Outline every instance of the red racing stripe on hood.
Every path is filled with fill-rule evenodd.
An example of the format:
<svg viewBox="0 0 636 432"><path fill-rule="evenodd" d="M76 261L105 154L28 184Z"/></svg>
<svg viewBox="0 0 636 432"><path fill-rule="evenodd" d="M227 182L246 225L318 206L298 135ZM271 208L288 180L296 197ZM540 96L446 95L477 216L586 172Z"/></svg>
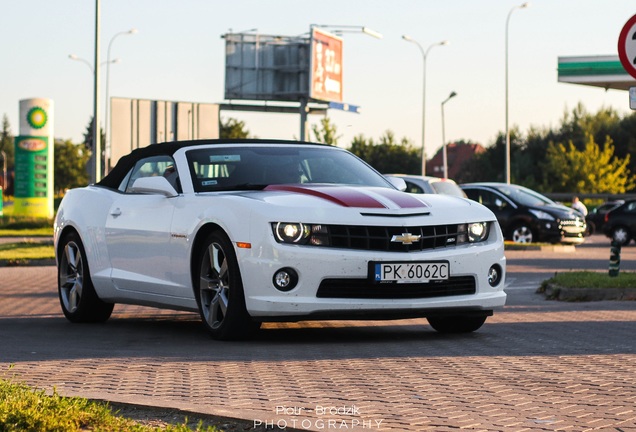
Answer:
<svg viewBox="0 0 636 432"><path fill-rule="evenodd" d="M424 203L404 193L384 188L373 188L371 193L366 193L364 189L342 186L311 186L289 185L269 185L263 190L270 191L284 191L305 194L321 198L345 207L372 208L390 208L372 196L372 192L392 202L398 207L404 208L427 207Z"/></svg>
<svg viewBox="0 0 636 432"><path fill-rule="evenodd" d="M373 191L379 194L388 199L392 201L400 207L403 208L415 208L426 207L428 206L418 199L406 193L391 189L385 188L377 188Z"/></svg>

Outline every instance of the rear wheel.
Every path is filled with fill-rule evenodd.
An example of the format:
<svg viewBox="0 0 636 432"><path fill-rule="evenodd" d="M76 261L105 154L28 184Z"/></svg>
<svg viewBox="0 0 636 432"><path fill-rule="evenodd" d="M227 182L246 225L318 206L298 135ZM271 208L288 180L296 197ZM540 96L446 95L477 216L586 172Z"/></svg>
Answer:
<svg viewBox="0 0 636 432"><path fill-rule="evenodd" d="M487 318L486 316L468 316L458 315L456 316L448 316L428 317L427 319L430 325L437 331L441 333L469 333L478 330L485 322Z"/></svg>
<svg viewBox="0 0 636 432"><path fill-rule="evenodd" d="M260 327L260 323L253 321L246 310L245 300L241 277L233 245L224 233L217 231L208 235L199 251L198 284L195 289L195 294L202 320L206 328L214 338L222 340L241 339L249 336Z"/></svg>
<svg viewBox="0 0 636 432"><path fill-rule="evenodd" d="M114 303L107 303L100 300L91 281L87 258L83 245L77 233L73 232L67 235L61 240L58 267L58 292L63 313L70 322L104 322L110 317L114 307Z"/></svg>
<svg viewBox="0 0 636 432"><path fill-rule="evenodd" d="M617 243L621 245L627 245L631 239L631 235L629 231L626 227L620 226L616 226L612 231L612 240Z"/></svg>
<svg viewBox="0 0 636 432"><path fill-rule="evenodd" d="M532 229L528 225L524 223L519 224L515 225L511 232L510 236L512 241L516 243L532 243L534 239L534 235Z"/></svg>

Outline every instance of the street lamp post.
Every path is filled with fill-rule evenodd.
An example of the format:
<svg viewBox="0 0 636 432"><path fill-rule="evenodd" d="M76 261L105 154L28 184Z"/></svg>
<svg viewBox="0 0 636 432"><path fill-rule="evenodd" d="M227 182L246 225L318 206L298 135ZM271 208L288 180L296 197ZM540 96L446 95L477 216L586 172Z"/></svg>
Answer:
<svg viewBox="0 0 636 432"><path fill-rule="evenodd" d="M511 179L511 173L510 164L511 158L509 120L509 93L508 76L509 72L508 61L508 42L509 24L510 18L513 12L518 9L523 9L530 6L529 1L514 7L509 12L507 16L505 30L505 122L506 144L506 183L510 185Z"/></svg>
<svg viewBox="0 0 636 432"><path fill-rule="evenodd" d="M132 35L139 31L135 28L129 29L131 30L116 33L110 40L107 51L107 62L106 60L107 68L106 72L105 107L105 122L104 120L105 127L106 139L104 144L106 157L105 160L105 166L104 168L107 174L110 167L110 139L109 112L110 105L109 96L109 89L110 67L111 62L110 58L111 48L114 40L118 37L124 35Z"/></svg>
<svg viewBox="0 0 636 432"><path fill-rule="evenodd" d="M422 109L422 148L421 152L422 160L422 175L426 175L426 161L425 138L425 119L426 97L426 67L428 52L434 47L447 45L451 42L445 40L432 44L425 50L419 42L407 35L403 35L402 38L406 41L414 43L417 46L421 53L423 61L423 88L422 92L423 96Z"/></svg>
<svg viewBox="0 0 636 432"><path fill-rule="evenodd" d="M0 190L5 190L6 192L7 186L7 182L8 178L7 173L7 156L4 150L0 150L0 157L2 157L3 165L2 164L3 174L3 181L2 186ZM2 201L1 203L2 197L0 193L0 211L2 208Z"/></svg>
<svg viewBox="0 0 636 432"><path fill-rule="evenodd" d="M447 150L445 135L445 131L444 110L444 106L449 100L457 95L453 90L448 97L441 103L441 111L442 127L443 159L443 168L444 178L447 179L448 177Z"/></svg>
<svg viewBox="0 0 636 432"><path fill-rule="evenodd" d="M309 28L323 28L331 30L335 34L340 36L344 33L363 33L375 38L380 39L384 38L382 34L370 28L365 26L351 25L340 25L318 24L311 24Z"/></svg>
<svg viewBox="0 0 636 432"><path fill-rule="evenodd" d="M94 74L94 69L91 63L87 60L79 57L75 54L69 54L68 58L69 57L72 60L78 61L83 63L87 65L91 72L91 74Z"/></svg>
<svg viewBox="0 0 636 432"><path fill-rule="evenodd" d="M73 60L81 62L85 64L89 67L92 76L94 73L93 65L87 60L82 58L74 54L69 54L69 58ZM121 62L121 58L116 58L109 62L112 64L120 63ZM105 62L101 62L100 66L104 66L107 62L103 61Z"/></svg>
<svg viewBox="0 0 636 432"><path fill-rule="evenodd" d="M93 95L94 99L93 110L93 151L91 157L91 182L96 183L101 180L101 146L99 98L100 94L100 37L101 33L100 20L100 0L95 0L95 27L94 50L94 82Z"/></svg>

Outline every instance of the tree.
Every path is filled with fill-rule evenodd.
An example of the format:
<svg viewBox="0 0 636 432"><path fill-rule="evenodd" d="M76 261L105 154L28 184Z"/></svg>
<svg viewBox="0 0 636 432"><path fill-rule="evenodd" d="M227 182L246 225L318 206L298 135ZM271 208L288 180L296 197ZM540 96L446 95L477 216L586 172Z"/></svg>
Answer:
<svg viewBox="0 0 636 432"><path fill-rule="evenodd" d="M89 150L89 153L87 163L89 163L91 154L94 152L93 134L94 120L91 116L89 123L83 136L84 138L84 144L85 148ZM105 149L106 137L103 129L100 126L101 160L101 164L102 170L106 166ZM90 171L93 167L84 167Z"/></svg>
<svg viewBox="0 0 636 432"><path fill-rule="evenodd" d="M83 135L84 141L85 147L92 151L94 150L93 135L94 121L92 117L91 117L85 131ZM102 147L103 152L103 146L106 141L105 131L100 127L100 140Z"/></svg>
<svg viewBox="0 0 636 432"><path fill-rule="evenodd" d="M315 139L317 142L335 146L338 144L338 140L343 136L337 134L337 128L335 124L332 124L330 119L325 116L320 121L320 127L317 125L312 125L312 129Z"/></svg>
<svg viewBox="0 0 636 432"><path fill-rule="evenodd" d="M2 129L0 132L0 159L4 159L0 165L0 169L4 169L2 176L0 179L0 186L3 190L3 195L13 194L13 181L10 180L9 173L14 167L14 156L15 152L14 143L14 138L11 133L10 127L7 115L4 113L2 123Z"/></svg>
<svg viewBox="0 0 636 432"><path fill-rule="evenodd" d="M505 147L505 135L500 133L494 143L486 148L484 152L476 155L470 160L465 163L462 168L462 174L456 177L455 180L460 183L487 181L501 182L505 182L505 158L506 154ZM512 127L510 131L511 155L511 178L513 183L517 183L518 173L518 161L523 160L522 149L523 144L518 127Z"/></svg>
<svg viewBox="0 0 636 432"><path fill-rule="evenodd" d="M244 122L233 118L229 118L225 123L221 118L219 134L220 138L229 139L242 139L249 138L250 134L246 127Z"/></svg>
<svg viewBox="0 0 636 432"><path fill-rule="evenodd" d="M543 190L549 192L604 193L624 193L636 186L636 178L630 172L629 168L630 154L622 159L614 155L615 150L610 136L606 137L602 151L592 135L589 135L583 151L578 150L572 141L568 143L567 147L561 143L550 143L542 170L544 178Z"/></svg>
<svg viewBox="0 0 636 432"><path fill-rule="evenodd" d="M2 121L2 129L0 132L0 151L2 151L6 154L7 160L7 170L9 171L13 169L14 165L14 136L12 135L8 118L4 113Z"/></svg>
<svg viewBox="0 0 636 432"><path fill-rule="evenodd" d="M70 188L86 186L89 180L86 166L90 158L90 152L85 146L73 144L70 140L56 140L54 150L54 190L59 194Z"/></svg>
<svg viewBox="0 0 636 432"><path fill-rule="evenodd" d="M0 169L3 169L2 176L0 179L0 186L3 190L3 195L11 195L14 193L13 186L13 182L10 178L9 174L14 168L14 158L15 154L14 139L13 135L11 133L10 127L7 115L4 113L2 123L2 129L0 132L0 158L2 161L0 165Z"/></svg>
<svg viewBox="0 0 636 432"><path fill-rule="evenodd" d="M419 173L421 168L421 157L419 149L415 148L412 142L406 138L402 138L399 143L395 141L395 136L392 131L388 130L381 137L379 143L376 144L372 139L366 139L362 134L355 136L348 151L350 151L368 163L381 173L392 173L415 174Z"/></svg>

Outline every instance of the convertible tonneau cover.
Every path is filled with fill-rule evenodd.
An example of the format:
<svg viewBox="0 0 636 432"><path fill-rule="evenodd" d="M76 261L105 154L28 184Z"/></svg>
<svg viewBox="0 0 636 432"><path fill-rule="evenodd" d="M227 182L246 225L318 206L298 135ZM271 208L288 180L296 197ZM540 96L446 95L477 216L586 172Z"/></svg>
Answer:
<svg viewBox="0 0 636 432"><path fill-rule="evenodd" d="M307 144L321 145L316 143L299 141L264 139L204 139L202 140L176 141L156 144L152 144L148 146L135 149L129 154L120 158L115 166L97 185L114 189L118 188L125 176L138 160L148 157L162 155L172 155L178 150L184 147L220 144Z"/></svg>

